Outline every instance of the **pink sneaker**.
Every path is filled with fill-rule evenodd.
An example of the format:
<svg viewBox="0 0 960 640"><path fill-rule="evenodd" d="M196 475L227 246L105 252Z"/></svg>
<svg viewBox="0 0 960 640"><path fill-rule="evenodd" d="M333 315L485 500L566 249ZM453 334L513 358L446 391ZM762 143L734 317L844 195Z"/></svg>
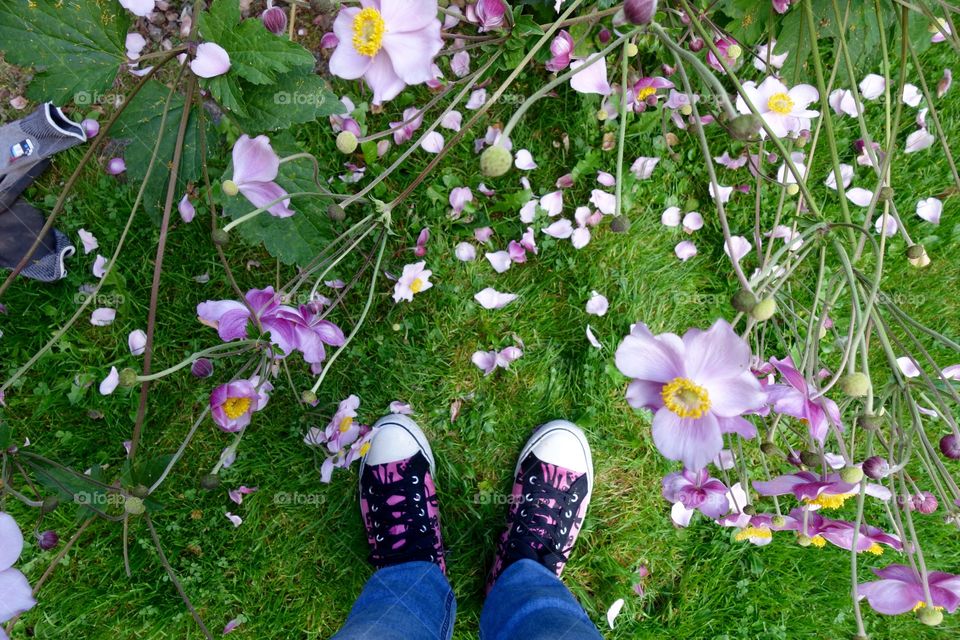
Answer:
<svg viewBox="0 0 960 640"><path fill-rule="evenodd" d="M593 466L589 445L582 430L568 421L556 420L540 426L526 444L520 455L507 519L508 527L501 537L487 587L488 592L496 579L515 561L525 558L532 559L554 572L557 576L561 574L580 531L592 493L593 483Z"/></svg>
<svg viewBox="0 0 960 640"><path fill-rule="evenodd" d="M433 478L435 467L433 455L425 435L414 421L404 415L389 415L379 420L373 427L373 433L367 453L361 461L359 486L361 512L371 550L369 560L377 569L411 561L424 561L436 563L446 573L445 556L440 528L438 502Z"/></svg>

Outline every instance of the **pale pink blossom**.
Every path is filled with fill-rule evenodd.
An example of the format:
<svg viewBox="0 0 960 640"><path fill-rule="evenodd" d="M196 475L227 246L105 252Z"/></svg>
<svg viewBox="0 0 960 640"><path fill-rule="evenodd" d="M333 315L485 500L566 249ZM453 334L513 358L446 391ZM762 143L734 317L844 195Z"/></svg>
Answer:
<svg viewBox="0 0 960 640"><path fill-rule="evenodd" d="M675 255L682 261L684 262L693 257L697 254L697 249L693 242L688 240L680 241L675 247L674 250Z"/></svg>
<svg viewBox="0 0 960 640"><path fill-rule="evenodd" d="M933 196L926 199L918 201L916 208L916 213L921 219L934 224L939 224L943 207L943 202Z"/></svg>
<svg viewBox="0 0 960 640"><path fill-rule="evenodd" d="M538 166L533 159L532 155L528 149L521 149L517 151L514 162L516 168L523 170L533 170Z"/></svg>
<svg viewBox="0 0 960 640"><path fill-rule="evenodd" d="M454 252L457 259L464 262L473 261L476 257L476 250L474 246L467 242L460 242L455 248Z"/></svg>
<svg viewBox="0 0 960 640"><path fill-rule="evenodd" d="M454 212L459 213L463 211L467 204L473 202L474 197L470 188L468 187L457 187L452 189L449 195L449 202Z"/></svg>
<svg viewBox="0 0 960 640"><path fill-rule="evenodd" d="M593 315L602 316L606 314L609 307L609 303L606 297L594 290L586 304L586 312Z"/></svg>
<svg viewBox="0 0 960 640"><path fill-rule="evenodd" d="M116 309L102 307L93 311L90 319L90 323L95 326L108 326L114 322L116 315Z"/></svg>
<svg viewBox="0 0 960 640"><path fill-rule="evenodd" d="M414 295L432 288L433 284L429 281L432 271L425 269L425 261L421 261L416 263L405 265L402 273L395 285L393 297L395 303L399 303L401 300L412 301Z"/></svg>
<svg viewBox="0 0 960 640"><path fill-rule="evenodd" d="M903 153L914 153L926 149L933 145L934 141L936 140L935 136L925 129L919 129L908 135Z"/></svg>
<svg viewBox="0 0 960 640"><path fill-rule="evenodd" d="M542 233L558 239L565 239L570 238L574 230L571 222L567 219L561 219L542 229Z"/></svg>
<svg viewBox="0 0 960 640"><path fill-rule="evenodd" d="M507 251L498 251L494 252L487 252L485 255L486 258L497 273L502 273L508 270L512 264L512 259Z"/></svg>
<svg viewBox="0 0 960 640"><path fill-rule="evenodd" d="M473 298L483 307L490 310L502 308L516 299L518 295L514 294L499 292L489 286L476 294Z"/></svg>
<svg viewBox="0 0 960 640"><path fill-rule="evenodd" d="M84 253L88 254L98 248L99 244L97 238L91 233L82 228L78 230L78 234L81 240L84 249Z"/></svg>
<svg viewBox="0 0 960 640"><path fill-rule="evenodd" d="M112 366L110 371L107 377L103 379L99 385L99 393L104 396L112 394L119 384L119 373L115 366Z"/></svg>
<svg viewBox="0 0 960 640"><path fill-rule="evenodd" d="M203 78L213 78L227 73L231 66L229 55L225 49L216 43L210 42L205 42L197 45L195 57L190 63L190 69L197 76Z"/></svg>
<svg viewBox="0 0 960 640"><path fill-rule="evenodd" d="M751 250L752 245L746 238L736 235L731 237L729 242L724 242L724 252L733 259L739 262Z"/></svg>
<svg viewBox="0 0 960 640"><path fill-rule="evenodd" d="M147 336L145 332L139 328L129 333L128 338L128 347L131 355L138 356L143 355L147 342Z"/></svg>
<svg viewBox="0 0 960 640"><path fill-rule="evenodd" d="M443 149L444 143L444 137L438 132L434 131L427 134L421 142L420 145L423 150L429 153L437 154Z"/></svg>
<svg viewBox="0 0 960 640"><path fill-rule="evenodd" d="M582 69L570 78L570 84L571 88L580 93L609 95L612 91L607 79L607 74L606 61L603 59L599 59L583 69L586 60L575 60L570 63L571 69Z"/></svg>
<svg viewBox="0 0 960 640"><path fill-rule="evenodd" d="M681 211L679 207L675 206L671 206L664 210L661 216L661 222L664 226L673 227L679 226L681 221Z"/></svg>
<svg viewBox="0 0 960 640"><path fill-rule="evenodd" d="M635 159L630 168L630 170L636 177L636 178L641 180L650 178L655 168L660 161L660 157L644 157L642 156Z"/></svg>

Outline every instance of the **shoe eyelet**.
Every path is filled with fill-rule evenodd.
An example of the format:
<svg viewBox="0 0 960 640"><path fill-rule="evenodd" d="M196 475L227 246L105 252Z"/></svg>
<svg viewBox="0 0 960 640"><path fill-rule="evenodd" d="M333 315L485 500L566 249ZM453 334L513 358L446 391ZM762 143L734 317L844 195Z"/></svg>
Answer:
<svg viewBox="0 0 960 640"><path fill-rule="evenodd" d="M560 529L560 534L562 535L566 535L568 530L566 529L568 528L564 527Z"/></svg>
<svg viewBox="0 0 960 640"><path fill-rule="evenodd" d="M378 542L383 542L383 537L379 534L378 533L375 537L375 540Z"/></svg>
<svg viewBox="0 0 960 640"><path fill-rule="evenodd" d="M426 514L425 510L421 508L419 511L419 513L420 517L424 517Z"/></svg>
<svg viewBox="0 0 960 640"><path fill-rule="evenodd" d="M523 495L523 497L526 502L532 502L532 499L531 494L528 493Z"/></svg>
<svg viewBox="0 0 960 640"><path fill-rule="evenodd" d="M564 514L566 518L570 518L574 515L573 514L572 510L567 510Z"/></svg>
<svg viewBox="0 0 960 640"><path fill-rule="evenodd" d="M536 477L537 476L531 475L528 480L529 484L534 485L536 484Z"/></svg>
<svg viewBox="0 0 960 640"><path fill-rule="evenodd" d="M420 531L422 532L420 533L426 533L428 529L426 525L421 525Z"/></svg>
<svg viewBox="0 0 960 640"><path fill-rule="evenodd" d="M417 502L421 501L422 497L420 493L419 492L414 495L414 501Z"/></svg>
<svg viewBox="0 0 960 640"><path fill-rule="evenodd" d="M411 483L415 485L418 484L419 484L419 478L416 476L412 476L411 479Z"/></svg>
<svg viewBox="0 0 960 640"><path fill-rule="evenodd" d="M378 511L378 507L374 504L371 504L370 506L371 512L376 512Z"/></svg>
<svg viewBox="0 0 960 640"><path fill-rule="evenodd" d="M573 493L571 500L571 502L576 502L579 500L579 496L577 493Z"/></svg>

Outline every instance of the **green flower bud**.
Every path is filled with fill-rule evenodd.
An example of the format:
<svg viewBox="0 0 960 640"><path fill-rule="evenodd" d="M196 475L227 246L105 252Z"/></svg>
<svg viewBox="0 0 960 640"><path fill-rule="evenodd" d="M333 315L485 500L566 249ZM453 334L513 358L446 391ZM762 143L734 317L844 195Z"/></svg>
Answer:
<svg viewBox="0 0 960 640"><path fill-rule="evenodd" d="M797 195L800 190L799 186L795 183L791 183L786 187L786 191L788 195L793 196Z"/></svg>
<svg viewBox="0 0 960 640"><path fill-rule="evenodd" d="M683 104L679 109L680 113L685 116L691 115L693 111L692 106L688 104Z"/></svg>
<svg viewBox="0 0 960 640"><path fill-rule="evenodd" d="M237 185L234 181L230 180L225 180L222 184L222 190L225 195L230 196L235 196L239 193L239 189Z"/></svg>
<svg viewBox="0 0 960 640"><path fill-rule="evenodd" d="M882 186L879 192L879 202L889 201L893 199L894 195L894 191L892 187L886 186Z"/></svg>
<svg viewBox="0 0 960 640"><path fill-rule="evenodd" d="M133 369L128 367L121 370L119 374L119 384L124 387L134 387L137 383L137 372Z"/></svg>
<svg viewBox="0 0 960 640"><path fill-rule="evenodd" d="M772 297L768 297L757 303L750 312L750 316L755 320L760 322L768 320L776 313L777 309L776 300Z"/></svg>
<svg viewBox="0 0 960 640"><path fill-rule="evenodd" d="M866 431L874 431L881 427L882 420L881 416L865 414L862 414L857 417L857 426Z"/></svg>
<svg viewBox="0 0 960 640"><path fill-rule="evenodd" d="M310 390L304 390L301 395L301 401L305 404L313 405L317 403L317 394Z"/></svg>
<svg viewBox="0 0 960 640"><path fill-rule="evenodd" d="M221 481L218 475L212 474L207 474L201 478L200 484L203 489L209 491L214 490L219 487Z"/></svg>
<svg viewBox="0 0 960 640"><path fill-rule="evenodd" d="M768 456L777 455L779 452L777 447L774 442L766 441L760 444L760 448L762 453Z"/></svg>
<svg viewBox="0 0 960 640"><path fill-rule="evenodd" d="M754 504L748 504L743 507L742 511L743 513L751 516L756 515L756 508Z"/></svg>
<svg viewBox="0 0 960 640"><path fill-rule="evenodd" d="M42 503L41 507L41 511L43 514L47 514L51 513L56 510L59 504L59 500L58 496L54 495L50 495L45 497Z"/></svg>
<svg viewBox="0 0 960 640"><path fill-rule="evenodd" d="M134 496L128 496L125 501L124 506L126 513L132 515L140 515L145 513L146 509L142 498Z"/></svg>
<svg viewBox="0 0 960 640"><path fill-rule="evenodd" d="M785 517L781 515L775 515L771 520L771 525L778 527L783 527L786 523Z"/></svg>
<svg viewBox="0 0 960 640"><path fill-rule="evenodd" d="M820 455L818 453L811 451L804 451L800 453L800 459L803 464L808 467L815 467L820 465L821 461Z"/></svg>
<svg viewBox="0 0 960 640"><path fill-rule="evenodd" d="M925 253L925 249L923 245L919 244L913 244L906 249L906 254L909 259L918 259L922 257Z"/></svg>
<svg viewBox="0 0 960 640"><path fill-rule="evenodd" d="M481 172L484 176L491 177L498 177L503 175L508 172L513 162L512 154L505 148L499 145L493 145L484 150L480 158L480 164Z"/></svg>
<svg viewBox="0 0 960 640"><path fill-rule="evenodd" d="M750 313L758 303L758 299L754 293L746 289L741 289L731 298L731 304L738 312Z"/></svg>
<svg viewBox="0 0 960 640"><path fill-rule="evenodd" d="M867 395L871 387L871 383L869 378L864 372L855 372L844 376L841 380L841 388L845 394L851 397L863 397Z"/></svg>
<svg viewBox="0 0 960 640"><path fill-rule="evenodd" d="M137 485L130 490L131 495L140 498L146 498L149 494L149 488L141 484Z"/></svg>
<svg viewBox="0 0 960 640"><path fill-rule="evenodd" d="M798 534L797 538L797 542L799 546L804 547L808 547L812 545L812 539L808 536L802 534Z"/></svg>
<svg viewBox="0 0 960 640"><path fill-rule="evenodd" d="M736 60L741 56L743 52L741 47L737 44L733 44L728 47L726 52L726 56L732 60Z"/></svg>
<svg viewBox="0 0 960 640"><path fill-rule="evenodd" d="M749 141L757 139L760 133L762 126L762 121L760 117L753 114L744 114L736 117L730 122L729 130L732 137L737 140L745 141Z"/></svg>
<svg viewBox="0 0 960 640"><path fill-rule="evenodd" d="M928 626L937 626L941 624L943 620L943 613L939 609L928 606L922 606L917 612L917 616L920 622Z"/></svg>
<svg viewBox="0 0 960 640"><path fill-rule="evenodd" d="M626 233L629 229L631 225L629 218L625 215L620 215L613 218L610 225L612 231L616 233Z"/></svg>
<svg viewBox="0 0 960 640"><path fill-rule="evenodd" d="M845 483L853 484L857 484L864 478L864 473L860 467L852 466L848 466L843 469L840 474L841 478Z"/></svg>
<svg viewBox="0 0 960 640"><path fill-rule="evenodd" d="M346 216L344 209L340 205L336 204L330 204L327 208L327 214L329 219L336 222L339 222L344 220Z"/></svg>
<svg viewBox="0 0 960 640"><path fill-rule="evenodd" d="M347 154L352 154L357 148L359 143L355 134L349 131L344 130L339 133L336 139L336 145L338 150L342 153Z"/></svg>
<svg viewBox="0 0 960 640"><path fill-rule="evenodd" d="M229 241L229 233L221 229L216 229L211 233L211 237L214 244L221 247L227 245Z"/></svg>
<svg viewBox="0 0 960 640"><path fill-rule="evenodd" d="M632 43L628 43L626 49L626 53L628 57L634 57L638 54L639 50L636 44Z"/></svg>

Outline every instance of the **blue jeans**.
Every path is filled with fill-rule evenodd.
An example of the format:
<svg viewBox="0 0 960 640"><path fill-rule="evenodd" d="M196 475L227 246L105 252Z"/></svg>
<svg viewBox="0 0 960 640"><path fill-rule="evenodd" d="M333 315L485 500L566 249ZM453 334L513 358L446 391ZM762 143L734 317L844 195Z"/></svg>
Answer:
<svg viewBox="0 0 960 640"><path fill-rule="evenodd" d="M437 565L427 562L408 562L379 570L369 579L344 625L332 640L450 640L456 612L456 602L450 585ZM572 594L553 573L532 560L522 559L509 566L495 583L487 598L481 614L480 637L485 640L601 640L599 632Z"/></svg>

